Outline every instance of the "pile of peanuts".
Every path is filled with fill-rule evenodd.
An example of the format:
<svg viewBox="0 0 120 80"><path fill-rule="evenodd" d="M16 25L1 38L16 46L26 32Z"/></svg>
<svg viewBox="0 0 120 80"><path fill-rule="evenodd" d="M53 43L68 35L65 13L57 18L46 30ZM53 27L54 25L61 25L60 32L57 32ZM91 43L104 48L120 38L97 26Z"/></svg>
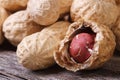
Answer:
<svg viewBox="0 0 120 80"><path fill-rule="evenodd" d="M95 69L100 67L109 60L110 60L113 55L115 48L119 51L120 51L120 0L66 0L0 0L0 45L7 39L13 46L17 47L16 53L18 61L21 64L25 67L31 70L38 70L45 69L49 67L54 65L56 63L63 68L75 72L81 70L88 70Z"/></svg>

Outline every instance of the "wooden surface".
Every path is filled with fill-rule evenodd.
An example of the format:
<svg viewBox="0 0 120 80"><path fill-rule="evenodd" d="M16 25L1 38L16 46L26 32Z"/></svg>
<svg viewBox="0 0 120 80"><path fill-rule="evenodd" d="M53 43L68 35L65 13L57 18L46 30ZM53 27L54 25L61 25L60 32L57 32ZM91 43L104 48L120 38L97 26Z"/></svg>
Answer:
<svg viewBox="0 0 120 80"><path fill-rule="evenodd" d="M0 46L0 80L82 80L80 79L85 80L120 80L120 57L119 52L115 52L118 54L116 55L101 68L96 70L88 71L84 71L74 72L76 73L72 72L71 72L61 68L57 65L54 66L50 68L40 71L31 71L27 69L26 69L20 65L17 61L16 55L15 52L16 48L15 48L9 44L8 46L8 43L4 43L4 45Z"/></svg>

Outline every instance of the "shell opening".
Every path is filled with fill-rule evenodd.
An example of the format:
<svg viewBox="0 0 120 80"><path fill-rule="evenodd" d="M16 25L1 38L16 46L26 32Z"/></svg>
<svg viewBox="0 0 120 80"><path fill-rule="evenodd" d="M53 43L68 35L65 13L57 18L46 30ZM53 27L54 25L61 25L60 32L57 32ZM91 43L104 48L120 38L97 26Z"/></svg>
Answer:
<svg viewBox="0 0 120 80"><path fill-rule="evenodd" d="M69 53L71 58L78 63L83 63L88 60L91 55L91 52L93 48L95 41L96 34L95 34L89 26L82 26L82 27L78 29L73 33L71 37L72 37L70 43L69 44L68 51Z"/></svg>

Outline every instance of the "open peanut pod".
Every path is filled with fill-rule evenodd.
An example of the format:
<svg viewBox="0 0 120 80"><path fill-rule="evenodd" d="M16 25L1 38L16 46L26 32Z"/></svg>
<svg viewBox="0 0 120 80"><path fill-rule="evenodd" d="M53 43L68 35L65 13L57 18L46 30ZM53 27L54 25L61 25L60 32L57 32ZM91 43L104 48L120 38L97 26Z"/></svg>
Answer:
<svg viewBox="0 0 120 80"><path fill-rule="evenodd" d="M66 68L68 70L76 72L76 71L81 70L86 70L95 69L100 67L107 61L112 57L116 43L115 45L115 38L112 32L108 27L104 25L100 25L94 22L88 21L78 21L80 22L75 22L72 24L70 26L67 32L65 37L61 42L58 52L54 54L54 58L57 64L64 68ZM81 33L89 34L93 34L92 43L90 42L89 44L89 38L87 42L86 34L81 37L77 36L80 34L83 34ZM77 41L76 42L76 43L73 41L75 37L77 39L81 38L82 41ZM76 51L71 49L74 49L77 48ZM93 45L92 46L92 47L89 46ZM83 43L78 43L81 42ZM71 45L73 44L74 46ZM80 48L79 46L80 44Z"/></svg>
<svg viewBox="0 0 120 80"><path fill-rule="evenodd" d="M115 25L112 29L113 32L116 37L116 48L119 52L120 50L120 17L119 17Z"/></svg>
<svg viewBox="0 0 120 80"><path fill-rule="evenodd" d="M59 21L61 22L57 22L51 26L43 29L42 31L31 35L24 38L20 44L18 45L17 50L17 55L19 63L20 63L25 67L32 70L39 70L47 68L53 65L54 63L55 65L55 61L53 55L58 49L59 43L60 45L60 42L64 37L69 25L71 24L69 22Z"/></svg>

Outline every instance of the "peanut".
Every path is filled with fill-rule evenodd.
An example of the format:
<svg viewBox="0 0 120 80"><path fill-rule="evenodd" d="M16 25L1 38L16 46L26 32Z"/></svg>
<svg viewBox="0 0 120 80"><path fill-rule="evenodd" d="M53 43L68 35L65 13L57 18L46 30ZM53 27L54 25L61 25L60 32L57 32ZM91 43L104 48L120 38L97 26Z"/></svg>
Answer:
<svg viewBox="0 0 120 80"><path fill-rule="evenodd" d="M102 24L106 25L111 28L115 23L119 14L119 11L115 2L115 0L97 0L99 1L95 0L96 1L92 0L83 0L85 1L81 0L74 0L72 5L71 8L71 16L73 21L78 21L79 19L90 20L96 22L100 24Z"/></svg>
<svg viewBox="0 0 120 80"><path fill-rule="evenodd" d="M61 42L60 44L59 51L54 54L54 58L57 64L66 69L72 71L85 70L95 69L100 67L112 57L115 47L116 43L115 42L115 37L112 32L109 28L108 26L102 25L92 21L84 21L80 20L82 21L72 23L69 27L64 38ZM86 46L86 40L83 39L87 39L88 43L89 41L90 46L87 46L88 49L87 49L83 46ZM79 50L80 49L75 47L79 47L81 48L81 52L80 55L77 55ZM76 58L76 55L81 57ZM82 34L85 33L84 36L84 38ZM78 38L77 40L76 38L76 34ZM93 35L90 33L94 33ZM85 34L88 33L90 34ZM85 58L80 58L83 57Z"/></svg>
<svg viewBox="0 0 120 80"><path fill-rule="evenodd" d="M73 39L70 45L70 49L69 47L70 53L71 55L76 62L82 63L86 61L91 55L88 49L92 49L94 45L94 37L96 37L92 34L85 33L81 33L77 35L73 38Z"/></svg>
<svg viewBox="0 0 120 80"><path fill-rule="evenodd" d="M27 5L28 0L0 0L0 6L1 6L8 10L13 12L16 11L23 9L25 9L25 8Z"/></svg>
<svg viewBox="0 0 120 80"><path fill-rule="evenodd" d="M55 64L54 58L53 55L58 49L59 44L62 39L64 38L66 30L67 30L70 23L69 22L59 21L61 22L56 22L56 23L46 28L45 28L40 32L38 32L29 36L25 37L19 45L18 44L17 51L17 55L19 63L20 63L25 67L32 70L44 69L49 67L53 65L54 64Z"/></svg>
<svg viewBox="0 0 120 80"><path fill-rule="evenodd" d="M9 16L5 21L3 25L3 31L6 39L8 39L10 43L14 45L15 46L17 46L21 41L24 37L34 33L40 31L43 27L39 25L32 21L29 15L26 11L19 11Z"/></svg>
<svg viewBox="0 0 120 80"><path fill-rule="evenodd" d="M39 24L42 25L49 25L55 23L58 19L60 14L59 9L59 5L57 0L29 0L27 8L27 10L32 18L33 20L34 21Z"/></svg>

